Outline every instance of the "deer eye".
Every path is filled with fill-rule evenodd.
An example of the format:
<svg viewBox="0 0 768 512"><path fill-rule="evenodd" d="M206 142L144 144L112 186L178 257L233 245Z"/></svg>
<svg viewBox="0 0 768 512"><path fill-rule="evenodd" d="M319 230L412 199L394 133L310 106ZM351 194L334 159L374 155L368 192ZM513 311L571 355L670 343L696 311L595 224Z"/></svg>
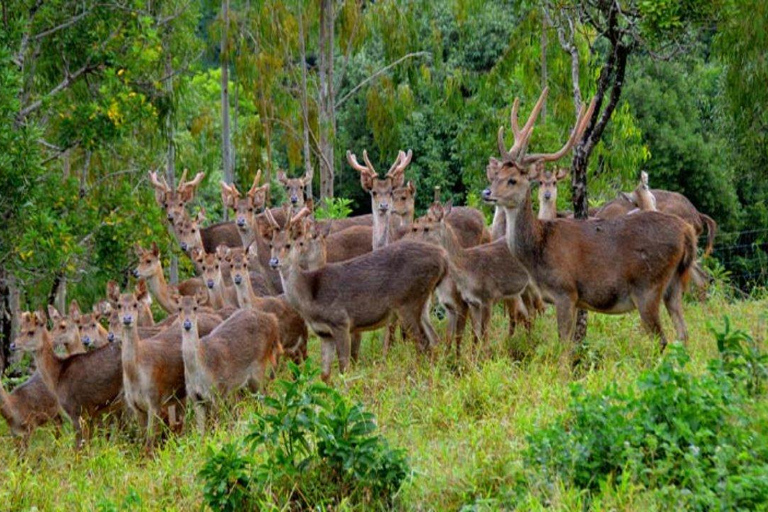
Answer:
<svg viewBox="0 0 768 512"><path fill-rule="evenodd" d="M217 265L219 264L215 265L215 269L218 270L219 269L219 265Z"/></svg>
<svg viewBox="0 0 768 512"><path fill-rule="evenodd" d="M196 305L194 308L193 306L193 311L197 311L198 309L198 308Z"/></svg>
<svg viewBox="0 0 768 512"><path fill-rule="evenodd" d="M271 250L273 248L273 244L270 242L268 245Z"/></svg>
<svg viewBox="0 0 768 512"><path fill-rule="evenodd" d="M254 208L249 208L248 210L249 212L253 212L254 210Z"/></svg>
<svg viewBox="0 0 768 512"><path fill-rule="evenodd" d="M191 233L195 233L197 231L195 229L191 229Z"/></svg>
<svg viewBox="0 0 768 512"><path fill-rule="evenodd" d="M178 309L179 314L180 313L182 312L182 308L180 306Z"/></svg>
<svg viewBox="0 0 768 512"><path fill-rule="evenodd" d="M290 249L291 248L291 244L286 244L286 249Z"/></svg>
<svg viewBox="0 0 768 512"><path fill-rule="evenodd" d="M138 302L134 303L134 307L138 307L138 303L136 303Z"/></svg>
<svg viewBox="0 0 768 512"><path fill-rule="evenodd" d="M378 194L378 192L374 191L373 190L372 194L375 198Z"/></svg>
<svg viewBox="0 0 768 512"><path fill-rule="evenodd" d="M508 181L508 184L511 185L516 185L517 181L516 179L512 178L511 177Z"/></svg>

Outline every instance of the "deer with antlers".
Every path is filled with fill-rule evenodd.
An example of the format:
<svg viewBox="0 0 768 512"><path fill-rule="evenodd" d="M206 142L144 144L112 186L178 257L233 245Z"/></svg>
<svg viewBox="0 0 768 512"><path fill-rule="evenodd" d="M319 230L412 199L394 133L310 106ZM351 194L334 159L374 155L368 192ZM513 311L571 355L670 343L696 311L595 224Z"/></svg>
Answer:
<svg viewBox="0 0 768 512"><path fill-rule="evenodd" d="M306 208L281 226L268 214L270 225L265 235L271 239L272 247L270 264L279 270L288 301L301 315L313 331L321 338L322 364L322 378L329 381L334 353L338 356L340 372L344 372L349 362L351 346L350 334L380 328L394 311L424 351L430 351L439 341L429 319L431 294L444 279L448 265L445 251L441 248L417 242L406 241L387 245L368 254L343 262L326 265L311 271L302 270L298 262L304 249L296 237L300 227L300 219L310 213Z"/></svg>
<svg viewBox="0 0 768 512"><path fill-rule="evenodd" d="M155 197L158 204L166 213L167 219L173 224L176 219L182 218L187 215L185 207L194 197L195 191L205 177L204 173L197 173L195 177L190 181L186 181L188 169L184 169L178 185L175 190L170 187L163 176L158 176L157 172L149 172L149 178L150 182L155 189Z"/></svg>
<svg viewBox="0 0 768 512"><path fill-rule="evenodd" d="M659 306L662 299L674 323L678 337L687 340L687 330L682 314L682 296L696 253L696 237L691 227L677 217L657 212L644 212L607 221L583 221L566 219L540 220L534 216L531 205L530 183L539 177L537 164L558 160L567 154L586 129L594 107L594 100L586 110L582 105L576 125L564 146L555 153L531 154L527 149L534 123L548 92L545 88L522 130L517 124L518 98L512 106L511 123L515 141L511 149L507 150L503 138L503 126L499 130L497 139L501 160L492 159L487 172L491 186L483 191L483 199L503 207L506 217L507 239L511 252L527 271L547 299L555 304L560 339L564 342L572 338L576 308L581 308L603 313L622 314L637 308L644 326L666 346L666 341L659 318Z"/></svg>

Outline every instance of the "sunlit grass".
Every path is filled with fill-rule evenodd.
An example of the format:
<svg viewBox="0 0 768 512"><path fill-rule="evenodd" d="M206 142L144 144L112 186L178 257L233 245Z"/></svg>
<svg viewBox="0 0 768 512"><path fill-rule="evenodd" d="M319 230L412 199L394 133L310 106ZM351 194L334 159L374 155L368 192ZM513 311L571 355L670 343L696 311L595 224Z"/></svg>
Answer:
<svg viewBox="0 0 768 512"><path fill-rule="evenodd" d="M395 342L387 358L383 358L379 333L366 335L359 364L344 376L334 375L334 385L376 414L380 428L393 445L407 449L415 475L402 490L398 503L406 510L455 510L470 502L482 509L484 500L511 492L523 473L519 453L525 445L525 435L540 424L556 417L568 404L570 380L576 380L588 390L596 390L612 382L627 384L659 359L658 346L642 332L637 314L618 317L591 315L582 367L569 379L559 368L558 361L562 348L557 341L554 314L549 310L535 325L530 340L521 328L512 339L506 339L506 322L496 314L489 348L473 347L467 336L461 359L443 347L434 358L421 357L411 343ZM78 453L73 450L73 431L67 426L60 433L51 425L39 430L33 436L26 452L22 458L4 423L0 427L0 509L25 510L36 507L40 510L196 510L202 506L201 482L196 478L210 444L215 446L244 434L249 416L260 405L256 399L246 399L223 413L214 430L203 439L193 428L178 437L171 437L151 459L145 456L131 420L122 428L116 418L95 434L90 444ZM685 313L691 335L689 346L692 371L700 371L717 351L706 324L720 325L722 316L728 314L734 326L752 333L762 344L766 330L766 300L731 303L717 297L704 304L687 303ZM657 496L623 481L605 489L589 506L597 510L651 510L664 508ZM524 499L522 508L534 510L550 507L563 510L581 509L585 497L576 490L565 488L548 491L549 503L540 502L535 488ZM320 353L316 340L309 346L312 356ZM666 333L673 333L671 322L665 317Z"/></svg>

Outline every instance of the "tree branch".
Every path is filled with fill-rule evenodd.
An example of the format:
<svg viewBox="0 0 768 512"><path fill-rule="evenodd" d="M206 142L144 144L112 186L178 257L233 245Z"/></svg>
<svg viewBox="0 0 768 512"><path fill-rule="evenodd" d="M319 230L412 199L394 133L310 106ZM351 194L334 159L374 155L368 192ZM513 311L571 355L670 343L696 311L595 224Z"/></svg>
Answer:
<svg viewBox="0 0 768 512"><path fill-rule="evenodd" d="M342 104L359 90L382 74L406 60L412 58L431 55L430 52L424 51L420 51L407 54L388 65L380 69L361 82L340 99L336 104L334 108L338 109Z"/></svg>
<svg viewBox="0 0 768 512"><path fill-rule="evenodd" d="M86 10L79 14L74 16L73 17L57 26L51 28L30 37L32 41L38 41L54 33L69 27L75 24L84 18L92 12L90 10Z"/></svg>

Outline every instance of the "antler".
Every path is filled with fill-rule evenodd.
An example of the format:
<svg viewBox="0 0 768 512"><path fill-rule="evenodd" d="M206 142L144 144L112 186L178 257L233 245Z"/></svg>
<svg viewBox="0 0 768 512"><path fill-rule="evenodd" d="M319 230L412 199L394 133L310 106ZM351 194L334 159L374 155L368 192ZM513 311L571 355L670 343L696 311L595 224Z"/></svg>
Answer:
<svg viewBox="0 0 768 512"><path fill-rule="evenodd" d="M510 121L514 139L514 144L510 150L506 150L503 137L504 133L504 127L500 126L497 136L498 147L501 155L504 160L517 160L523 153L532 132L533 126L543 106L543 104L548 94L548 87L545 87L540 96L522 130L519 127L518 120L519 98L515 98L510 116Z"/></svg>
<svg viewBox="0 0 768 512"><path fill-rule="evenodd" d="M269 208L267 208L264 213L267 220L271 227L275 229L279 230L281 229L279 225L272 214Z"/></svg>
<svg viewBox="0 0 768 512"><path fill-rule="evenodd" d="M400 150L397 158L392 166L385 176L393 178L400 174L404 172L405 168L409 165L412 159L413 154L411 149L409 149L407 155L404 151Z"/></svg>
<svg viewBox="0 0 768 512"><path fill-rule="evenodd" d="M260 169L259 169L256 174L251 188L246 195L251 196L255 194L260 182L262 174L262 170Z"/></svg>
<svg viewBox="0 0 768 512"><path fill-rule="evenodd" d="M641 171L641 184L644 189L648 190L649 188L649 177L647 172L645 171Z"/></svg>
<svg viewBox="0 0 768 512"><path fill-rule="evenodd" d="M563 157L571 149L578 139L580 139L587 127L595 107L595 101L594 97L585 113L584 105L581 106L578 118L575 126L566 144L558 151L554 153L545 153L525 155L524 153L519 155L518 160L521 164L528 165L536 161L548 162L555 161Z"/></svg>
<svg viewBox="0 0 768 512"><path fill-rule="evenodd" d="M166 192L170 191L170 188L165 180L165 178L161 176L158 180L157 172L153 171L149 171L149 177L150 183L157 189Z"/></svg>
<svg viewBox="0 0 768 512"><path fill-rule="evenodd" d="M205 173L200 172L196 174L194 180L187 182L186 179L189 169L185 168L180 179L179 184L177 187L177 192L182 193L187 191L191 189L194 190L200 183L204 177Z"/></svg>
<svg viewBox="0 0 768 512"><path fill-rule="evenodd" d="M363 150L363 158L368 166L362 165L357 161L357 157L351 151L347 150L347 161L352 168L364 174L376 176L376 171L368 160L368 155L367 151Z"/></svg>
<svg viewBox="0 0 768 512"><path fill-rule="evenodd" d="M434 197L433 202L438 203L440 200L440 193L441 187L439 186L435 186L434 189Z"/></svg>

